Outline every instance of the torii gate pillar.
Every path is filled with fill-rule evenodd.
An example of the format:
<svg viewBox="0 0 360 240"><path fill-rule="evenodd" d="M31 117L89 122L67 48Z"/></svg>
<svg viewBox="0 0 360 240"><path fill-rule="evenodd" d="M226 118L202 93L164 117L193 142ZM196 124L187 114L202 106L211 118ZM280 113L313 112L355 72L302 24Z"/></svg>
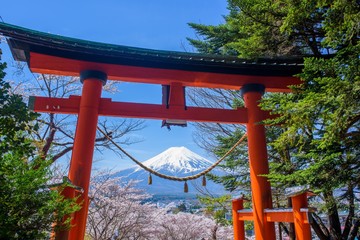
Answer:
<svg viewBox="0 0 360 240"><path fill-rule="evenodd" d="M99 112L99 105L101 97L102 87L106 83L107 77L105 73L97 71L82 71L80 75L80 79L83 84L82 94L81 98L77 124L69 172L69 178L73 183L73 184L82 188L83 192L76 196L78 199L78 203L82 203L81 210L75 213L72 223L73 226L69 232L69 239L84 239L89 201L88 194L93 156Z"/></svg>
<svg viewBox="0 0 360 240"><path fill-rule="evenodd" d="M265 86L260 84L246 84L240 89L248 112L248 121L246 125L247 129L250 172L251 187L252 193L253 212L255 236L257 240L276 240L274 223L266 221L264 209L272 208L271 186L267 179L261 175L269 173L268 160L266 143L265 126L259 123L264 120L264 111L262 111L258 105L265 90Z"/></svg>

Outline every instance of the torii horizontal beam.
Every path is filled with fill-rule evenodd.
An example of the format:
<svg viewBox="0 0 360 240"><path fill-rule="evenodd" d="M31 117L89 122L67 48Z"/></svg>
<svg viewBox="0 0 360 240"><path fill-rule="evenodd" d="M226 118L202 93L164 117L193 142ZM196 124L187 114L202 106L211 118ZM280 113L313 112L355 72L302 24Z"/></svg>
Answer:
<svg viewBox="0 0 360 240"><path fill-rule="evenodd" d="M29 66L32 71L39 73L72 76L78 76L83 70L90 69L101 71L108 75L108 79L129 82L169 85L175 82L180 83L184 86L211 88L218 88L238 90L243 86L250 83L260 83L265 85L267 91L274 92L290 92L289 85L294 85L299 84L299 79L291 76L277 76L241 75L212 72L190 71L174 69L161 69L138 66L131 66L108 63L96 63L84 60L68 59L61 57L48 55L32 52L30 52Z"/></svg>
<svg viewBox="0 0 360 240"><path fill-rule="evenodd" d="M234 110L230 109L221 109L211 108L193 107L169 106L168 109L165 105L137 103L119 102L114 102L109 98L101 98L99 106L99 116L107 116L118 117L135 118L158 119L158 120L171 119L200 122L209 122L235 124L245 124L247 121L247 108L238 108ZM68 98L55 98L32 96L29 101L29 108L36 112L41 112L63 114L78 114L81 97L79 96L71 96ZM264 119L271 116L264 111Z"/></svg>
<svg viewBox="0 0 360 240"><path fill-rule="evenodd" d="M268 222L287 222L294 223L294 216L293 209L289 208L287 209L266 209L264 210L264 214ZM238 220L243 221L254 221L254 218L253 213L251 209L245 209L243 210L239 210L238 213ZM309 224L310 220L309 219L309 209L307 208L301 208L300 211L302 222L302 223Z"/></svg>

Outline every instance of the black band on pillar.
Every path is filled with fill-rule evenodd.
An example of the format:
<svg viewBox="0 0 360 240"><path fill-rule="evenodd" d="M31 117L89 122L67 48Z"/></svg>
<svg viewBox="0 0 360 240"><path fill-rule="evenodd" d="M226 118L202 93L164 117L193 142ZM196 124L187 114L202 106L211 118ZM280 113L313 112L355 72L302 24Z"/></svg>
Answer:
<svg viewBox="0 0 360 240"><path fill-rule="evenodd" d="M85 70L80 73L80 79L81 83L85 82L83 81L90 78L95 79L96 79L100 80L103 84L103 87L106 83L107 79L107 74L103 72L94 70Z"/></svg>
<svg viewBox="0 0 360 240"><path fill-rule="evenodd" d="M259 93L264 94L265 92L265 86L261 84L247 84L243 86L242 87L240 91L242 98L244 94L248 92L261 92Z"/></svg>

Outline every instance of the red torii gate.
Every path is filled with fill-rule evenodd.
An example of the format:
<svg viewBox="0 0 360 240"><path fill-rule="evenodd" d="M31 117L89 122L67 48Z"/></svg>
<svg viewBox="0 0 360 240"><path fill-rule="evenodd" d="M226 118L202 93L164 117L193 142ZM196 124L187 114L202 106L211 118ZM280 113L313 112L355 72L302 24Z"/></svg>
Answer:
<svg viewBox="0 0 360 240"><path fill-rule="evenodd" d="M266 178L260 176L269 172L268 168L265 129L260 122L268 117L268 113L259 108L258 103L265 91L276 92L289 92L288 85L299 84L300 80L292 76L302 70L302 59L259 59L255 62L229 57L152 50L91 42L87 41L43 33L0 22L0 32L7 37L13 55L16 60L27 62L32 72L73 76L80 76L83 87L81 96L72 96L67 99L40 97L31 97L31 107L34 111L67 114L78 114L78 118L69 174L69 179L77 186L83 188L83 193L67 190L65 196L70 197L79 196L79 201L84 203L82 209L74 214L73 225L69 233L58 235L56 239L70 239L75 240L84 238L89 199L88 193L98 116L114 116L136 118L169 119L209 122L245 124L247 126L253 211L242 211L241 199L234 206L234 231L235 239L244 239L244 232L240 222L244 220L253 220L256 238L270 240L275 239L274 221L286 221L290 218L294 219L298 239L311 239L309 222L299 209L308 207L304 195L294 202L296 206L289 214L271 214L272 206L271 187ZM101 97L102 88L108 78L112 80L158 84L170 86L168 103L163 105L116 102ZM234 110L192 107L185 106L184 90L186 86L241 90L244 98L245 108L239 108Z"/></svg>

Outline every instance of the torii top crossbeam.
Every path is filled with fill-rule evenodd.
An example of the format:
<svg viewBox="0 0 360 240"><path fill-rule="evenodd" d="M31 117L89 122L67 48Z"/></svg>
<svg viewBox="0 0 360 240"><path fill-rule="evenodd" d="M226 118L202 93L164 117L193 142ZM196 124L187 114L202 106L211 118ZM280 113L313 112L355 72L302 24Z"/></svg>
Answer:
<svg viewBox="0 0 360 240"><path fill-rule="evenodd" d="M266 86L266 91L277 92L289 92L288 85L298 84L298 79L292 76L302 70L302 58L265 58L252 61L226 56L154 50L93 42L71 38L35 31L4 23L0 23L0 33L10 38L9 42L14 58L20 61L26 61L33 72L49 74L54 74L72 76L78 76L82 70L91 69L107 73L108 79L132 82L152 83L168 85L172 82L181 82L183 86L205 87L210 88L239 89L247 83L260 83Z"/></svg>

